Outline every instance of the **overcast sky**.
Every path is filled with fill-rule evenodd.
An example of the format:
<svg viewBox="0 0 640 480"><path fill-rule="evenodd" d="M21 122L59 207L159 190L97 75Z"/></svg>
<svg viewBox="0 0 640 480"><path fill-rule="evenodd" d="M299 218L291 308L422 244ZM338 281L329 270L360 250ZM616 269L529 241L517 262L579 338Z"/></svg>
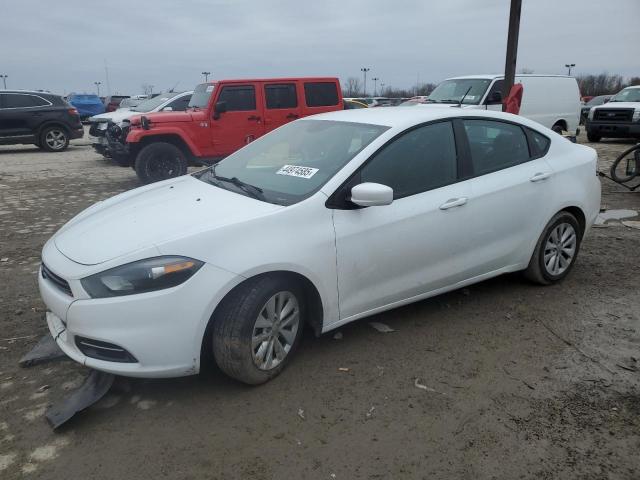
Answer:
<svg viewBox="0 0 640 480"><path fill-rule="evenodd" d="M183 1L169 0L105 1L75 0L0 0L0 74L8 74L8 88L47 89L57 93L95 91L94 81L102 81L102 94L106 89L105 61L112 93L140 94L142 83L153 84L157 91L175 86L186 91L202 80L202 70L213 72L212 78L225 78L323 75L340 77L361 76L360 67L370 67L369 78L378 77L384 84L399 87L415 86L416 80L436 82L453 75L503 72L510 0L201 0ZM564 63L576 63L575 74L608 72L640 76L640 0L523 0L517 69L528 68L538 73L565 73Z"/></svg>

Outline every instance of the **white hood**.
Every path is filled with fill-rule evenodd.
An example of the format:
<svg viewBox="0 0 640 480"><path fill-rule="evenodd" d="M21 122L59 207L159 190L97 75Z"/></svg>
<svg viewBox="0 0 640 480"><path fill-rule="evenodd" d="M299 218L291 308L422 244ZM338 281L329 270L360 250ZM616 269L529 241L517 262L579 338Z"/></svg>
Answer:
<svg viewBox="0 0 640 480"><path fill-rule="evenodd" d="M121 123L124 120L137 114L141 113L132 111L128 108L121 108L114 111L101 114L90 117L88 121L92 122L111 121L117 124Z"/></svg>
<svg viewBox="0 0 640 480"><path fill-rule="evenodd" d="M610 102L597 106L591 108L593 109L614 109L618 108L623 109L640 109L640 102Z"/></svg>
<svg viewBox="0 0 640 480"><path fill-rule="evenodd" d="M53 240L58 250L68 258L80 264L91 265L102 263L138 250L160 245L167 241L187 236L204 230L208 231L263 216L284 207L260 201L210 185L191 176L184 176L130 191L94 205L74 218L55 235Z"/></svg>

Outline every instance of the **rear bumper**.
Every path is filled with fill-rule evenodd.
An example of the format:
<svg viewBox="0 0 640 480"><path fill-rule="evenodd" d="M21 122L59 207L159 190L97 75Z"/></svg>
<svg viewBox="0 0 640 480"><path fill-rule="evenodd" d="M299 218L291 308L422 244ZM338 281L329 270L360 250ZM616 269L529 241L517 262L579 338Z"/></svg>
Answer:
<svg viewBox="0 0 640 480"><path fill-rule="evenodd" d="M586 125L587 132L592 135L598 135L602 137L623 138L635 137L640 138L640 122L618 123L611 123L587 120Z"/></svg>
<svg viewBox="0 0 640 480"><path fill-rule="evenodd" d="M78 139L83 137L84 135L84 130L81 125L80 127L70 131L70 138L73 139Z"/></svg>

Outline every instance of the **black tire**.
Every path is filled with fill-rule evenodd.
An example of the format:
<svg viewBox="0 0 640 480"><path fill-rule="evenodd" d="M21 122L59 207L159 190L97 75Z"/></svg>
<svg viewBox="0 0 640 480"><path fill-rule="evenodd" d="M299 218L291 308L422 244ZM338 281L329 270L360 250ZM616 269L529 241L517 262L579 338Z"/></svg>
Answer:
<svg viewBox="0 0 640 480"><path fill-rule="evenodd" d="M618 169L619 164L626 158L628 154L634 153L634 160L638 163L636 168L640 167L640 162L636 159L640 159L640 144L631 147L627 149L618 156L614 161L610 169L610 175L615 182L622 183L629 182L638 175L638 172L628 175L625 170L625 175L620 175Z"/></svg>
<svg viewBox="0 0 640 480"><path fill-rule="evenodd" d="M601 136L596 134L593 134L589 132L587 132L587 138L589 142L596 143L600 141L601 140Z"/></svg>
<svg viewBox="0 0 640 480"><path fill-rule="evenodd" d="M181 149L170 143L164 142L154 142L141 149L136 158L135 163L135 169L138 177L142 183L147 184L183 175L187 173L188 162L185 155Z"/></svg>
<svg viewBox="0 0 640 480"><path fill-rule="evenodd" d="M552 130L560 135L562 135L564 130L562 124L556 123L558 124L553 125Z"/></svg>
<svg viewBox="0 0 640 480"><path fill-rule="evenodd" d="M110 157L107 157L114 162L117 165L121 167L127 167L132 166L132 163L130 157L126 155L114 155Z"/></svg>
<svg viewBox="0 0 640 480"><path fill-rule="evenodd" d="M44 128L41 132L37 144L38 147L46 151L53 152L60 152L65 150L68 146L70 141L68 131L64 128L56 125L52 125Z"/></svg>
<svg viewBox="0 0 640 480"><path fill-rule="evenodd" d="M218 367L230 377L251 385L257 385L268 381L278 375L287 365L300 342L306 311L303 291L297 284L282 276L266 275L250 280L231 293L223 301L216 311L213 318L212 339L213 354ZM280 363L269 369L261 369L257 365L252 348L252 338L258 318L266 307L267 302L276 295L285 293L292 294L298 302L298 325L292 345Z"/></svg>
<svg viewBox="0 0 640 480"><path fill-rule="evenodd" d="M536 283L544 285L548 285L556 283L564 279L571 271L576 261L579 251L583 233L578 222L573 214L566 211L561 211L554 216L545 227L536 245L534 252L527 268L524 273L525 277ZM545 253L550 252L548 246L548 242L553 242L552 235L555 230L563 225L570 225L575 235L575 243L574 252L567 267L562 271L556 274L550 272L545 262ZM566 261L566 257L560 253Z"/></svg>

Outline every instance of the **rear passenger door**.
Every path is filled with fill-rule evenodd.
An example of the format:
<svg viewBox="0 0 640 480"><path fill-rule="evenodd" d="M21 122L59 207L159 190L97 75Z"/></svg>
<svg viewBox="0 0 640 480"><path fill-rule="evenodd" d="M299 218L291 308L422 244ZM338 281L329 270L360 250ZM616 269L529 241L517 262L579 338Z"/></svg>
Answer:
<svg viewBox="0 0 640 480"><path fill-rule="evenodd" d="M478 262L473 276L520 264L526 265L532 246L537 240L543 227L553 214L547 206L552 195L553 170L545 158L550 142L545 136L514 123L482 119L462 119L463 130L466 134L473 177L468 208L473 220L470 226L473 239L471 247Z"/></svg>
<svg viewBox="0 0 640 480"><path fill-rule="evenodd" d="M337 82L327 81L303 81L304 104L302 107L302 115L305 116L343 109L341 94L339 91Z"/></svg>
<svg viewBox="0 0 640 480"><path fill-rule="evenodd" d="M222 86L215 103L226 102L226 112L222 113L218 119L212 118L211 124L215 154L223 156L230 154L264 134L262 99L261 92L257 89L255 84L227 84Z"/></svg>
<svg viewBox="0 0 640 480"><path fill-rule="evenodd" d="M277 83L266 83L263 85L265 102L265 113L264 124L266 133L300 117L301 110L298 99L297 87L295 82L281 82Z"/></svg>

